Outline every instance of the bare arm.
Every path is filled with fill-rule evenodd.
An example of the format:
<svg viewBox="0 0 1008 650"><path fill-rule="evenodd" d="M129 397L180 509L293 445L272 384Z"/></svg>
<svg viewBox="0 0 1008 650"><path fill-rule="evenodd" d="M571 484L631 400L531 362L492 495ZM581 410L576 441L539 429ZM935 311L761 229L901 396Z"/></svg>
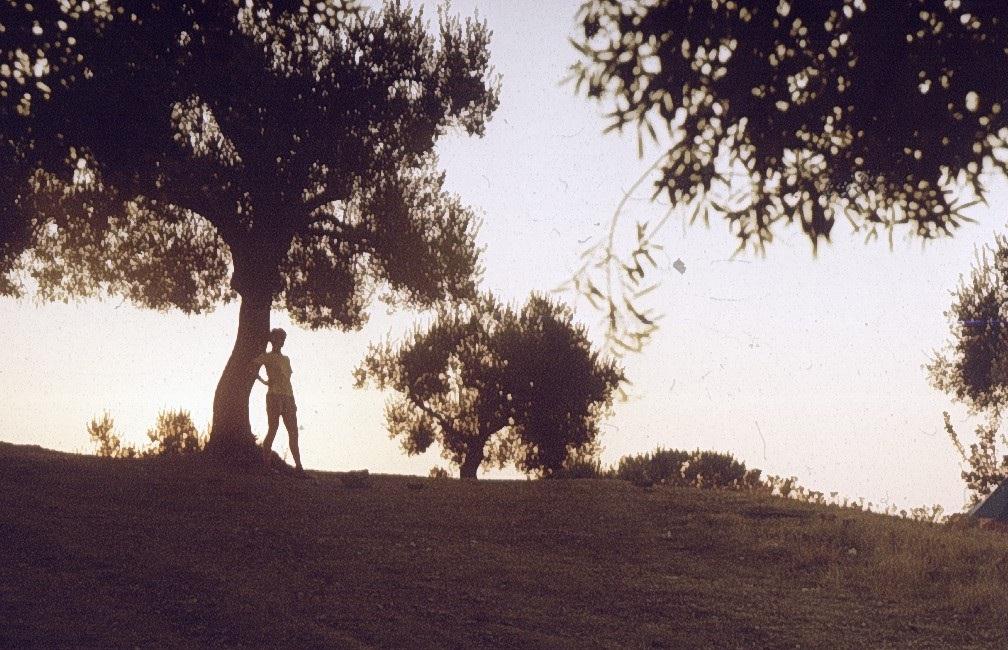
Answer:
<svg viewBox="0 0 1008 650"><path fill-rule="evenodd" d="M262 354L253 359L248 366L248 373L253 376L259 381L268 387L269 384L267 380L263 379L259 373L259 369L263 364Z"/></svg>

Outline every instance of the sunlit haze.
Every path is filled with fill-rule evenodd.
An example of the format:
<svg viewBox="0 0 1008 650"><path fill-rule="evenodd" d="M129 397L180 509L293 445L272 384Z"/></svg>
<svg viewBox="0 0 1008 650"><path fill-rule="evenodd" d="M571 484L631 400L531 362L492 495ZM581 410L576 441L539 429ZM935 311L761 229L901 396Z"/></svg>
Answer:
<svg viewBox="0 0 1008 650"><path fill-rule="evenodd" d="M762 258L749 253L732 256L737 244L722 221L688 226L679 214L662 231L661 287L651 295L652 305L665 313L661 329L645 352L623 360L632 385L603 428L604 463L658 446L726 451L769 474L795 476L808 488L900 507L938 503L955 512L967 501L959 460L942 426L942 410L949 410L961 432L973 431L965 411L928 385L923 365L949 334L945 312L959 275L968 272L976 250L1002 229L1005 183L992 177L990 207L974 211L978 223L962 226L953 238L922 245L898 231L891 250L885 240L868 243L841 223L816 258L799 227L783 228ZM578 2L504 2L454 0L450 11L466 16L477 12L493 29L492 57L502 81L501 105L482 140L455 134L438 148L448 187L481 213L485 272L483 287L510 301L523 301L530 291L550 291L570 276L585 245L600 235L622 195L659 151L638 157L634 133L604 135L602 110L562 82L576 54L568 42ZM201 429L210 421L213 389L232 347L238 316L237 303L199 317L139 310L117 298L76 304L40 304L31 299L0 299L6 341L0 350L0 440L70 451L92 452L85 426L92 417L108 410L124 440L142 445L160 409L187 408ZM286 328L301 427L301 452L308 469L368 469L373 472L426 474L433 465L447 466L436 449L420 457L407 457L385 431L382 393L354 388L352 374L370 342L398 337L424 315L389 311L375 303L369 324L359 332L301 330L275 311L272 325ZM667 207L651 202L647 187L627 205L627 220L659 218ZM252 395L252 429L261 438L265 431L264 387L258 384ZM599 342L598 314L572 294L557 295L573 303ZM670 268L677 257L685 263L684 274ZM496 471L485 476L514 477L518 474ZM275 448L287 450L283 432Z"/></svg>

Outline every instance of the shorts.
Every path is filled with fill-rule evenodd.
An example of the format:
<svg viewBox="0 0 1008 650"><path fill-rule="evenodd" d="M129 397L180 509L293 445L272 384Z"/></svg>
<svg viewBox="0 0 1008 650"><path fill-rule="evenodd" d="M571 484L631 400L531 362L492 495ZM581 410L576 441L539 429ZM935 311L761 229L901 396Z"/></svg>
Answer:
<svg viewBox="0 0 1008 650"><path fill-rule="evenodd" d="M285 416L295 416L297 408L294 397L290 395L274 393L274 394L267 393L266 398L266 404L267 414L269 418Z"/></svg>

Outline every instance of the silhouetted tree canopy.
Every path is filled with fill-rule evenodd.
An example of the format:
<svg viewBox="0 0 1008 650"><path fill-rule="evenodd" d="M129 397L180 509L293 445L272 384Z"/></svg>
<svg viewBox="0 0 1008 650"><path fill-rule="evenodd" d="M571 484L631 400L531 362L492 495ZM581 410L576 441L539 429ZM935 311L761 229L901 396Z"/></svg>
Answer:
<svg viewBox="0 0 1008 650"><path fill-rule="evenodd" d="M655 189L677 204L703 197L728 219L743 248L749 243L761 250L779 222L798 222L814 245L829 237L834 222L841 217L869 230L909 223L913 234L925 238L948 234L964 220L957 193L948 191L958 180L983 196L980 173L986 163L1004 170L1005 112L1008 107L1008 7L988 0L819 0L812 2L780 0L587 0L578 13L580 31L575 43L582 57L572 68L578 90L608 105L613 129L633 125L646 136L669 129L672 144L659 162L660 176Z"/></svg>
<svg viewBox="0 0 1008 650"><path fill-rule="evenodd" d="M616 364L592 350L584 328L574 324L570 309L534 293L520 311L502 305L488 293L461 311L444 310L432 325L412 331L403 343L372 346L357 372L359 387L371 381L381 389L390 388L398 394L387 404L386 417L391 436L400 438L407 454L420 454L437 442L445 458L459 467L462 478L475 478L478 468L485 463L502 467L513 462L521 471L547 476L563 467L567 459L596 450L599 420L611 407L613 394L624 377Z"/></svg>
<svg viewBox="0 0 1008 650"><path fill-rule="evenodd" d="M1008 238L999 235L992 246L982 249L969 276L962 278L953 295L953 302L946 314L950 324L950 340L943 349L936 351L928 367L932 384L969 408L972 413L1001 413L1008 402Z"/></svg>
<svg viewBox="0 0 1008 650"><path fill-rule="evenodd" d="M175 0L163 3L122 0L5 3L0 38L0 293L17 294L31 277L38 295L49 300L117 293L144 307L201 312L239 296L243 304L238 339L215 398L214 432L249 440L247 404L252 382L243 369L264 347L271 305L286 309L294 321L308 327L359 328L375 295L392 304L423 306L473 296L480 268L473 212L444 190L433 149L436 140L452 128L478 136L498 102L498 89L487 59L489 32L484 24L441 16L433 31L419 13L395 0L370 11L353 2Z"/></svg>
<svg viewBox="0 0 1008 650"><path fill-rule="evenodd" d="M946 430L960 455L970 468L962 473L967 486L979 496L986 495L1008 476L1008 456L997 450L1008 451L1008 441L1003 434L998 435L1008 397L1008 238L999 235L992 246L981 249L969 277L963 277L953 294L953 302L946 314L950 324L950 339L943 349L937 350L927 367L931 384L966 406L970 413L983 416L985 421L976 428L976 443L971 444L968 451L955 431L948 413L944 413Z"/></svg>

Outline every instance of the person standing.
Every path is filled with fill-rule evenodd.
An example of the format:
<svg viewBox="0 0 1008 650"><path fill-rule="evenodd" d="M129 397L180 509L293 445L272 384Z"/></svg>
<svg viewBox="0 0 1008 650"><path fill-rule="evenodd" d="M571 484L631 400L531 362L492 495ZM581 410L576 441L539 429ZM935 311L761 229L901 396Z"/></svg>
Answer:
<svg viewBox="0 0 1008 650"><path fill-rule="evenodd" d="M298 443L297 409L290 378L292 374L290 359L281 352L286 339L286 332L281 327L270 330L268 339L271 345L270 351L259 355L253 359L250 365L250 373L267 386L266 405L268 421L268 432L263 444L263 459L268 468L273 443L279 427L281 417L289 437L289 446L298 471L303 472ZM267 379L263 380L258 371L264 365L266 369Z"/></svg>

